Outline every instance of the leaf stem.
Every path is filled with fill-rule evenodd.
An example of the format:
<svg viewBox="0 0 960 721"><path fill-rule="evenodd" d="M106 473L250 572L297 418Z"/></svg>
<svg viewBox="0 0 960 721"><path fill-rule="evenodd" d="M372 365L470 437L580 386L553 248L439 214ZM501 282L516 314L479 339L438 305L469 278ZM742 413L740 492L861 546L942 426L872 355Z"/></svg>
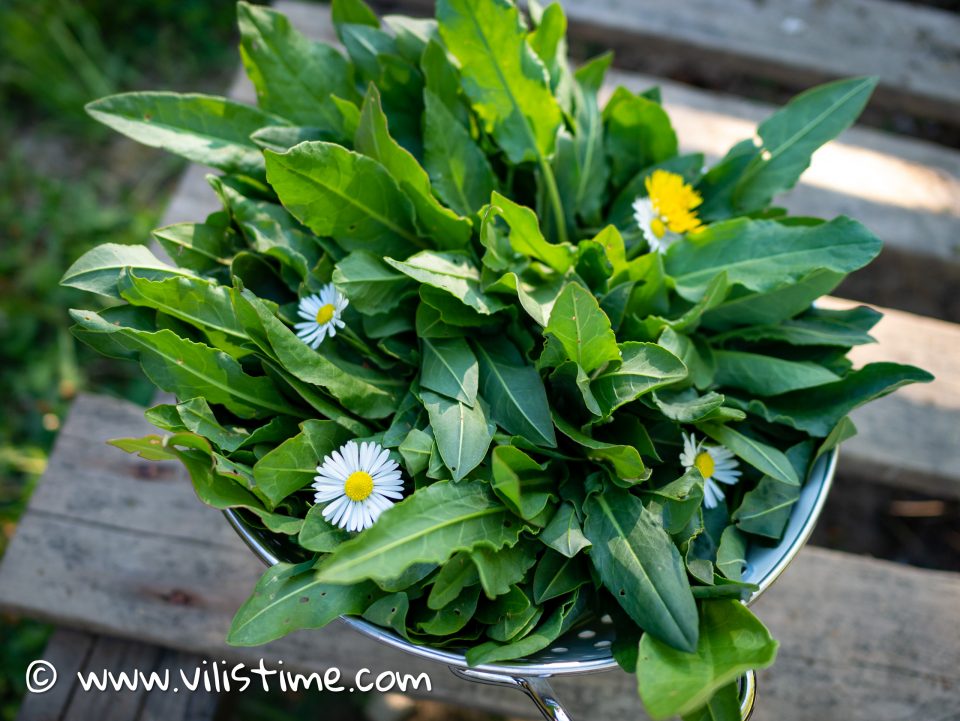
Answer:
<svg viewBox="0 0 960 721"><path fill-rule="evenodd" d="M568 237L563 208L556 180L551 167L544 156L539 155L539 164L542 176L546 185L547 192L553 211L557 228L559 242L565 245L568 241Z"/></svg>

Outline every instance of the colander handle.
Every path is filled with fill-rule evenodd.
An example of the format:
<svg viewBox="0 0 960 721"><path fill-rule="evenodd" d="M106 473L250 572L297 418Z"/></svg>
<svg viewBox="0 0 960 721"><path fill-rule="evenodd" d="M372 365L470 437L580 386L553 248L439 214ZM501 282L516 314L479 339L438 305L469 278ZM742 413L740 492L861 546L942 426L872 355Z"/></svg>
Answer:
<svg viewBox="0 0 960 721"><path fill-rule="evenodd" d="M517 688L523 691L534 703L547 721L571 721L570 717L559 702L546 676L531 676L527 677L450 667L451 671L460 678L470 681ZM743 675L739 690L741 721L749 721L754 709L757 685L755 671L749 670Z"/></svg>
<svg viewBox="0 0 960 721"><path fill-rule="evenodd" d="M466 680L494 685L498 685L516 688L523 691L534 703L545 719L549 721L571 721L570 717L563 708L545 676L518 676L451 667L451 671L456 675Z"/></svg>

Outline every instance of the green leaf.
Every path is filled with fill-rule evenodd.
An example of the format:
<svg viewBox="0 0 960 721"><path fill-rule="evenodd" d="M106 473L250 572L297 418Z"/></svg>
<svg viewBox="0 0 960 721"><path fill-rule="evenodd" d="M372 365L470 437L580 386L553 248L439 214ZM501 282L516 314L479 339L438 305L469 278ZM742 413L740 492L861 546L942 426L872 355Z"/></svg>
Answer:
<svg viewBox="0 0 960 721"><path fill-rule="evenodd" d="M911 383L925 383L934 380L932 375L915 367L892 363L871 363L835 382L802 391L796 391L767 399L751 401L745 405L748 411L764 418L771 423L782 423L817 437L824 437L853 409Z"/></svg>
<svg viewBox="0 0 960 721"><path fill-rule="evenodd" d="M224 451L229 452L235 451L246 441L248 434L224 427L218 420L206 400L202 396L179 403L175 406L176 411L185 428L207 439Z"/></svg>
<svg viewBox="0 0 960 721"><path fill-rule="evenodd" d="M332 552L342 543L350 538L350 533L330 523L322 514L326 504L318 504L310 507L305 517L297 539L297 544L309 551L324 553Z"/></svg>
<svg viewBox="0 0 960 721"><path fill-rule="evenodd" d="M513 164L544 159L553 152L557 131L563 121L561 111L549 88L545 68L526 41L526 33L515 5L505 0L491 0L481 5L473 0L439 0L436 11L440 34L447 48L460 62L464 92L470 99L487 132L492 134Z"/></svg>
<svg viewBox="0 0 960 721"><path fill-rule="evenodd" d="M484 401L478 396L475 404L471 407L462 402L450 400L426 390L421 396L428 414L440 454L454 481L459 481L484 460L493 437L494 425L488 419L488 410Z"/></svg>
<svg viewBox="0 0 960 721"><path fill-rule="evenodd" d="M301 433L283 442L261 458L254 466L253 471L258 488L274 506L292 493L311 484L316 476L318 466L326 456L336 450L353 437L348 431L332 421L306 420L301 426Z"/></svg>
<svg viewBox="0 0 960 721"><path fill-rule="evenodd" d="M548 647L574 625L584 612L586 603L586 595L574 592L567 600L553 611L550 616L540 623L535 630L520 639L507 644L488 642L471 648L465 653L469 665L489 664L529 656Z"/></svg>
<svg viewBox="0 0 960 721"><path fill-rule="evenodd" d="M800 317L777 324L753 326L729 331L711 339L712 344L721 344L733 339L751 342L773 341L797 346L826 346L848 348L857 345L875 342L868 332L883 315L866 305L844 310L835 310L812 308Z"/></svg>
<svg viewBox="0 0 960 721"><path fill-rule="evenodd" d="M589 223L595 223L599 218L609 173L609 165L605 154L603 124L597 98L604 76L612 61L612 54L608 53L593 60L580 67L575 74L574 95L576 130L573 135L561 133L558 139L558 145L553 164L559 190L567 216L567 226L574 227L576 219L574 214Z"/></svg>
<svg viewBox="0 0 960 721"><path fill-rule="evenodd" d="M443 564L457 551L470 551L482 546L495 550L515 543L524 526L494 497L485 481L463 483L439 482L422 488L384 512L375 525L339 547L318 566L319 578L326 583L353 584L366 579L385 581L395 578L402 571L417 563Z"/></svg>
<svg viewBox="0 0 960 721"><path fill-rule="evenodd" d="M495 341L491 339L473 344L479 364L480 378L480 392L490 405L492 421L509 433L522 436L532 443L552 448L556 447L556 438L545 388L543 382L535 368L525 362L520 354L504 340Z"/></svg>
<svg viewBox="0 0 960 721"><path fill-rule="evenodd" d="M304 142L284 153L264 151L268 180L289 212L318 235L334 237L347 250L366 250L378 254L387 254L404 257L425 243L413 231L413 206L386 169L375 161L334 144L321 142Z"/></svg>
<svg viewBox="0 0 960 721"><path fill-rule="evenodd" d="M408 473L415 475L424 472L428 467L430 458L434 451L435 441L432 433L412 428L397 449L403 459Z"/></svg>
<svg viewBox="0 0 960 721"><path fill-rule="evenodd" d="M450 249L462 248L468 244L472 233L472 223L441 205L434 196L428 175L413 156L393 139L388 131L387 120L380 103L380 97L375 86L371 85L364 100L355 142L356 150L379 162L390 174L413 205L417 225L423 236L431 238L438 247Z"/></svg>
<svg viewBox="0 0 960 721"><path fill-rule="evenodd" d="M800 487L783 483L769 476L764 476L753 490L746 493L740 505L731 517L741 531L774 539L780 539L792 512L792 507L799 499Z"/></svg>
<svg viewBox="0 0 960 721"><path fill-rule="evenodd" d="M559 273L563 274L572 267L575 250L570 244L550 244L542 235L537 217L533 210L518 204L494 191L490 201L497 214L504 219L509 227L508 237L510 245L515 252L541 261Z"/></svg>
<svg viewBox="0 0 960 721"><path fill-rule="evenodd" d="M798 487L801 481L796 471L784 453L769 445L738 432L728 426L713 424L706 424L700 427L705 434L725 447L751 466L781 482Z"/></svg>
<svg viewBox="0 0 960 721"><path fill-rule="evenodd" d="M456 554L443 564L435 579L427 601L429 609L438 610L444 608L455 601L461 594L464 589L479 583L479 575L476 566L467 552L461 552Z"/></svg>
<svg viewBox="0 0 960 721"><path fill-rule="evenodd" d="M199 94L179 94L168 92L131 92L109 96L86 104L86 110L93 118L140 143L177 154L191 161L210 166L228 173L238 173L262 177L264 165L260 149L250 138L251 133L266 126L287 124L284 120L253 107L223 98Z"/></svg>
<svg viewBox="0 0 960 721"><path fill-rule="evenodd" d="M585 534L592 544L590 557L604 585L635 622L646 631L645 636L656 638L676 649L691 653L698 645L697 611L683 564L677 549L659 521L636 497L621 489L609 488L602 493L590 495L583 507L586 513Z"/></svg>
<svg viewBox="0 0 960 721"><path fill-rule="evenodd" d="M695 651L686 653L671 647L649 633L641 638L637 669L639 693L650 716L656 720L693 712L707 703L716 691L734 681L746 671L766 668L774 662L778 645L760 621L739 600L702 601L699 638Z"/></svg>
<svg viewBox="0 0 960 721"><path fill-rule="evenodd" d="M247 289L233 295L237 310L247 307L254 312L244 315L247 328L252 330L258 324L261 330L254 339L269 354L275 356L287 371L301 381L324 388L352 412L368 418L380 418L389 416L396 410L407 386L402 379L392 378L373 369L350 362L340 356L333 345L327 344L315 351L298 338L291 329L275 316L265 304Z"/></svg>
<svg viewBox="0 0 960 721"><path fill-rule="evenodd" d="M738 294L732 294L724 303L705 313L702 323L705 327L716 330L723 330L739 326L778 324L805 311L817 299L833 291L845 276L841 273L827 270L816 270L794 282L789 281L769 291L759 293L749 292L744 289Z"/></svg>
<svg viewBox="0 0 960 721"><path fill-rule="evenodd" d="M238 357L248 353L238 346L250 340L235 314L230 289L205 280L175 276L159 280L152 280L135 275L126 268L119 277L118 288L120 296L132 305L150 307L204 330L212 344Z"/></svg>
<svg viewBox="0 0 960 721"><path fill-rule="evenodd" d="M606 151L611 167L611 179L615 187L620 187L644 168L664 161L677 154L678 143L668 115L658 103L640 95L636 95L623 87L617 87L603 111Z"/></svg>
<svg viewBox="0 0 960 721"><path fill-rule="evenodd" d="M275 259L296 273L297 281L308 280L312 270L319 261L321 250L316 238L305 232L301 225L278 204L249 198L244 195L242 189L220 179L208 178L252 250ZM238 276L236 257L232 267L233 274Z"/></svg>
<svg viewBox="0 0 960 721"><path fill-rule="evenodd" d="M474 587L465 591L448 604L439 609L424 614L418 618L416 626L419 632L435 636L449 637L455 635L467 625L475 614L479 598L480 587Z"/></svg>
<svg viewBox="0 0 960 721"><path fill-rule="evenodd" d="M623 360L620 364L603 372L591 382L590 387L605 416L610 415L614 410L646 393L682 380L687 376L687 369L683 362L669 351L659 345L651 343L626 342L618 345Z"/></svg>
<svg viewBox="0 0 960 721"><path fill-rule="evenodd" d="M316 126L331 131L339 140L352 140L352 129L344 125L344 119L330 95L349 100L355 97L352 66L333 48L325 44L310 41L294 29L284 15L266 7L240 2L236 8L241 39L240 51L245 69L256 90L259 107L300 124Z"/></svg>
<svg viewBox="0 0 960 721"><path fill-rule="evenodd" d="M786 225L770 220L753 220L742 218L713 224L702 231L688 235L670 247L666 256L666 270L675 280L677 292L690 301L697 301L717 274L726 271L729 283L738 283L753 291L769 291L787 282L796 281L815 270L830 270L840 273L848 273L869 263L880 251L881 241L862 224L842 216L831 221L814 225Z"/></svg>
<svg viewBox="0 0 960 721"><path fill-rule="evenodd" d="M876 77L862 77L832 82L801 93L759 126L758 133L763 142L761 151L746 167L736 186L733 197L735 206L743 213L764 208L777 193L792 188L809 164L813 152L851 126L865 106L878 81Z"/></svg>
<svg viewBox="0 0 960 721"><path fill-rule="evenodd" d="M420 386L471 406L476 402L479 380L479 373L477 360L466 341L462 338L440 339L421 338L422 362L420 377Z"/></svg>
<svg viewBox="0 0 960 721"><path fill-rule="evenodd" d="M525 312L541 326L546 326L555 303L567 282L563 277L556 274L549 278L544 279L528 273L519 276L513 272L508 272L487 288L487 292L507 292L515 294Z"/></svg>
<svg viewBox="0 0 960 721"><path fill-rule="evenodd" d="M588 459L596 461L609 462L620 479L625 481L644 480L651 474L644 464L637 449L633 446L609 443L594 439L554 413L553 417L556 427L564 435L582 447L585 455Z"/></svg>
<svg viewBox="0 0 960 721"><path fill-rule="evenodd" d="M543 556L537 566L534 574L533 587L534 601L539 604L564 595L590 582L590 576L587 570L583 557L570 558L553 551L547 551Z"/></svg>
<svg viewBox="0 0 960 721"><path fill-rule="evenodd" d="M383 258L388 264L417 281L446 291L481 313L489 315L503 309L507 306L500 300L483 292L481 287L479 271L466 255L449 252L441 253L430 251L423 251L402 261L391 258Z"/></svg>
<svg viewBox="0 0 960 721"><path fill-rule="evenodd" d="M488 201L497 184L487 156L439 96L428 88L424 93L425 106L423 135L424 151L424 166L429 175L434 190L440 199L456 212L462 215L471 215L479 210Z"/></svg>
<svg viewBox="0 0 960 721"><path fill-rule="evenodd" d="M717 553L716 565L719 572L732 581L740 581L743 571L746 566L747 544L746 538L738 531L736 526L730 525L722 533Z"/></svg>
<svg viewBox="0 0 960 721"><path fill-rule="evenodd" d="M552 499L556 499L556 482L549 471L547 464L539 464L518 448L511 446L496 446L491 455L491 466L493 477L492 489L515 514L529 521L533 521L541 514Z"/></svg>
<svg viewBox="0 0 960 721"><path fill-rule="evenodd" d="M536 555L533 543L521 542L511 547L495 550L485 547L480 547L470 552L470 556L477 568L481 586L487 598L492 599L507 593L513 585L521 582L525 579L528 569L536 562Z"/></svg>
<svg viewBox="0 0 960 721"><path fill-rule="evenodd" d="M351 253L337 263L334 269L332 279L335 285L349 300L351 305L362 313L369 314L387 313L395 308L414 286L406 276L396 272L384 263L380 257L366 251L358 250Z"/></svg>
<svg viewBox="0 0 960 721"><path fill-rule="evenodd" d="M428 285L419 285L419 298L426 304L437 311L444 323L460 328L471 329L476 329L480 327L497 325L501 319L493 316L482 314L467 305L447 291Z"/></svg>
<svg viewBox="0 0 960 721"><path fill-rule="evenodd" d="M830 383L839 380L839 376L817 363L805 361L792 361L766 355L738 351L716 350L713 355L716 361L716 385L743 390L753 395L771 396Z"/></svg>
<svg viewBox="0 0 960 721"><path fill-rule="evenodd" d="M724 686L714 693L707 705L698 710L682 717L682 721L741 721L742 717L739 696L739 685L737 681Z"/></svg>
<svg viewBox="0 0 960 721"><path fill-rule="evenodd" d="M331 10L331 17L339 32L339 26L346 24L366 25L377 28L381 25L375 12L362 0L333 0Z"/></svg>
<svg viewBox="0 0 960 721"><path fill-rule="evenodd" d="M362 613L379 591L370 582L349 586L319 583L318 573L311 568L313 561L297 565L280 563L269 568L257 584L253 594L240 608L234 618L227 636L227 643L236 646L255 646L277 639L295 630L322 627L342 615L356 615Z"/></svg>
<svg viewBox="0 0 960 721"><path fill-rule="evenodd" d="M96 347L99 338L106 337L107 341L117 343L138 357L145 373L156 386L181 398L203 397L210 403L221 404L239 417L252 418L281 414L298 415L299 411L282 397L269 379L247 375L236 360L227 354L202 344L187 340L166 329L150 332L116 325L89 311L70 310L70 315L77 324L77 333L85 341Z"/></svg>
<svg viewBox="0 0 960 721"><path fill-rule="evenodd" d="M691 468L679 478L656 489L645 489L645 493L661 504L663 509L662 513L664 529L671 535L679 534L686 528L702 505L704 484L702 476L696 468Z"/></svg>
<svg viewBox="0 0 960 721"><path fill-rule="evenodd" d="M104 243L88 251L72 264L60 281L61 285L119 299L120 295L118 283L125 269L134 270L139 277L158 280L177 277L196 278L190 271L176 268L160 260L145 246Z"/></svg>
<svg viewBox="0 0 960 721"><path fill-rule="evenodd" d="M551 519L538 536L541 542L564 556L571 558L584 549L590 546L590 542L583 534L578 517L573 505L565 502L558 509Z"/></svg>
<svg viewBox="0 0 960 721"><path fill-rule="evenodd" d="M236 234L230 229L227 214L222 212L211 215L204 223L179 223L163 227L152 231L154 237L177 265L182 268L203 273L211 273L229 266L230 260L236 251ZM145 275L141 269L137 269L139 275Z"/></svg>
<svg viewBox="0 0 960 721"><path fill-rule="evenodd" d="M592 294L577 283L568 283L558 297L552 309L549 322L544 329L544 334L551 334L560 342L566 353L568 358L589 373L609 362L621 360L621 355L609 320L600 308L596 299Z"/></svg>
<svg viewBox="0 0 960 721"><path fill-rule="evenodd" d="M335 141L339 137L337 132L308 126L271 126L261 129L252 134L251 139L262 149L268 149L278 152L283 152L305 141ZM344 133L350 132L345 137L352 138L359 121L359 109L353 104L333 96L331 100L335 110L340 117L338 124L344 128Z"/></svg>

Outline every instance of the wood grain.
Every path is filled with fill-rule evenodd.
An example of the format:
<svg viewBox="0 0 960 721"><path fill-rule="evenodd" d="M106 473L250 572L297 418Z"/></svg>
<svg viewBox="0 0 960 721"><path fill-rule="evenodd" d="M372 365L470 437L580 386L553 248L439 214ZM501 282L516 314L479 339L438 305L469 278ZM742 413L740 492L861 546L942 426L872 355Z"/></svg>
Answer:
<svg viewBox="0 0 960 721"><path fill-rule="evenodd" d="M439 667L377 644L338 624L321 631L300 632L258 649L227 648L223 640L232 614L249 592L263 568L233 534L219 514L198 504L182 471L171 465L158 474L140 473L130 457L91 438L79 443L86 430L100 425L104 434L135 434L148 429L136 405L88 395L77 400L50 465L0 567L0 604L7 609L91 631L166 646L204 657L255 663L261 656L294 669L313 670L337 664L349 675L362 666L374 670L430 671L434 689L430 697L509 714L529 716L531 706L516 692L466 684ZM948 719L960 705L960 576L916 569L809 547L755 608L782 642L779 664L762 675L757 719L799 720L812 718L887 721L921 718ZM606 719L638 718L633 679L615 671L589 677L557 679L557 687L577 718ZM72 455L69 464L58 460L65 451Z"/></svg>
<svg viewBox="0 0 960 721"><path fill-rule="evenodd" d="M140 642L60 628L52 635L41 657L57 668L57 681L50 691L40 694L27 694L18 712L17 721L173 721L212 721L216 712L216 695L201 688L191 693L164 691L129 690L102 692L98 690L85 690L78 680L78 673L88 678L90 674L125 673L132 677L138 670L144 674L169 672L171 690L175 684L180 668L192 676L192 670L204 663L201 657Z"/></svg>

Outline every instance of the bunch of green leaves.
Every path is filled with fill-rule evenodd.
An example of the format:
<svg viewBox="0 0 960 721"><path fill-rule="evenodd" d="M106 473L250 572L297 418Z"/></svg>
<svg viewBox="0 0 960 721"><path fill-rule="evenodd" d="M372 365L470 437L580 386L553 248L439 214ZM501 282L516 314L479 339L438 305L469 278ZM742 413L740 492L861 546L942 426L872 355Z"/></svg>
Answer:
<svg viewBox="0 0 960 721"><path fill-rule="evenodd" d="M529 23L508 0L438 0L436 21L376 16L359 0L334 0L332 12L342 49L309 41L275 11L240 3L241 56L260 102L257 108L210 96L144 92L108 97L89 105L90 114L122 133L222 171L209 179L224 208L202 221L163 228L154 233L173 265L142 247L101 246L76 262L63 282L126 302L101 313L73 311L76 335L106 355L137 360L154 383L179 399L148 410L150 420L169 435L115 442L148 458L179 458L189 470L200 499L216 508L234 508L288 542L290 562L271 567L234 620L230 642L253 645L351 613L390 629L410 642L462 649L471 665L532 656L589 619L610 614L617 632L612 652L625 669L638 672L640 693L652 715L730 718L736 676L772 662L777 644L741 602L756 588L742 578L750 542L779 539L813 461L854 432L846 414L862 403L929 376L914 368L879 362L854 371L845 355L851 346L869 341L876 312L819 310L812 302L879 253L880 240L853 219L790 218L768 204L797 181L813 151L852 123L871 93L873 79L842 80L804 93L759 126L760 144L746 139L706 172L700 155L682 155L656 89L639 95L618 87L603 108L598 100L609 55L572 70L566 59L562 9L533 7ZM374 440L389 449L404 471L408 494L367 530L352 535L328 524L309 488L318 462L349 439ZM652 254L630 211L656 168L678 173L701 193L703 228ZM738 457L745 475L717 507L704 507L704 477L678 462L684 432L723 445ZM311 350L292 331L298 300L332 282L349 300L342 331Z"/></svg>

